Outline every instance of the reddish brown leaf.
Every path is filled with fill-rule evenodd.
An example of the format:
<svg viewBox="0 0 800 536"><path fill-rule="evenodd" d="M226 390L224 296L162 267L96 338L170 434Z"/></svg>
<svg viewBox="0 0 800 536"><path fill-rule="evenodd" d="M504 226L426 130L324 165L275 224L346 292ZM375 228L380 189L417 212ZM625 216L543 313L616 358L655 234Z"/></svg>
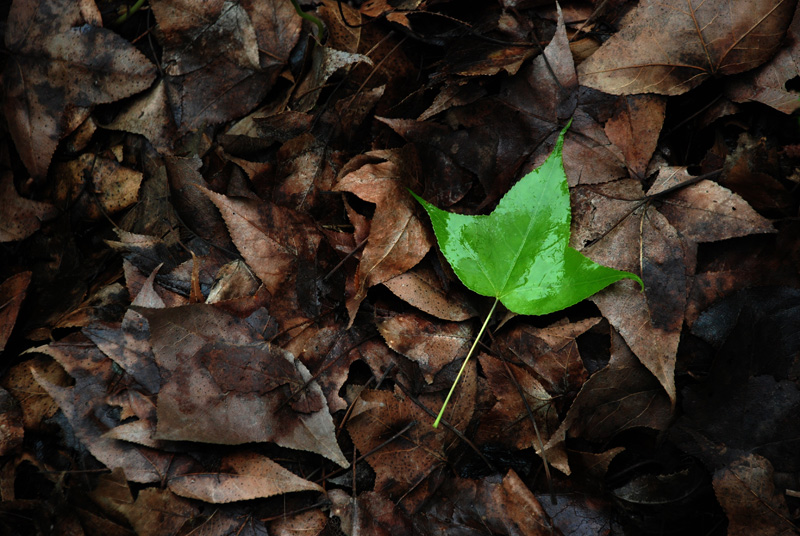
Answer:
<svg viewBox="0 0 800 536"><path fill-rule="evenodd" d="M686 2L682 0L648 0L642 2L634 13L628 18L629 23L578 68L581 84L612 94L625 95L640 93L655 93L667 95L679 95L700 84L709 78L740 73L757 67L773 56L780 46L783 35L788 27L796 5L795 0L754 0L747 2L728 0Z"/></svg>
<svg viewBox="0 0 800 536"><path fill-rule="evenodd" d="M453 435L443 427L436 429L432 427L434 417L420 408L407 397L397 392L365 390L361 393L347 428L356 446L362 454L373 451L366 460L376 472L375 491L383 492L395 500L403 499L407 510L414 511L436 489L438 476L446 461L444 452L447 438ZM451 401L443 418L459 429L463 429L471 418L477 382L474 364L470 364L462 377L457 394ZM430 408L438 408L444 397L423 396L419 400Z"/></svg>
<svg viewBox="0 0 800 536"><path fill-rule="evenodd" d="M262 498L299 491L323 491L319 485L299 477L267 458L253 453L244 452L230 455L222 460L219 470L211 472L193 472L174 475L169 482L169 489L174 493L183 497L214 503L224 503Z"/></svg>
<svg viewBox="0 0 800 536"><path fill-rule="evenodd" d="M797 93L788 89L786 83L797 76L800 59L800 11L796 11L793 19L784 39L784 47L768 62L756 70L731 80L726 85L726 95L735 102L760 102L784 113L789 114L797 110L800 104Z"/></svg>
<svg viewBox="0 0 800 536"><path fill-rule="evenodd" d="M530 408L543 442L546 443L558 425L558 416L553 406L551 397L540 383L523 368L509 363L507 368L501 361L486 354L480 354L479 359L492 392L497 399L496 403L487 414L483 416L476 440L481 443L504 444L516 449L534 448L541 452L541 446L538 441L528 410ZM557 467L564 465L565 459L554 459L548 454L548 462ZM509 377L509 372L514 375L516 382ZM521 388L522 393L518 390L517 385ZM521 398L524 393L525 401Z"/></svg>
<svg viewBox="0 0 800 536"><path fill-rule="evenodd" d="M100 15L93 3L80 4L66 0L15 1L8 16L5 44L12 54L3 76L6 93L5 108L10 130L19 154L31 175L38 179L44 178L57 143L80 123L95 104L112 102L146 89L155 78L155 68L140 52L116 34L101 27Z"/></svg>
<svg viewBox="0 0 800 536"><path fill-rule="evenodd" d="M348 297L347 304L351 325L359 307L370 287L384 282L412 268L424 257L431 245L430 230L417 218L418 210L413 199L405 188L413 186L416 163L409 151L395 152L382 151L368 154L372 157L380 160L376 163L368 163L342 177L335 190L351 192L364 200L377 205L370 227L369 241L363 250L354 281L355 294Z"/></svg>
<svg viewBox="0 0 800 536"><path fill-rule="evenodd" d="M662 97L642 95L622 97L617 101L617 108L614 115L606 122L604 130L610 141L623 152L626 164L632 177L640 180L644 178L651 158L656 147L665 116L666 100Z"/></svg>
<svg viewBox="0 0 800 536"><path fill-rule="evenodd" d="M11 395L7 390L0 388L0 456L6 456L13 453L22 443L24 434L23 423L23 414L20 405Z"/></svg>
<svg viewBox="0 0 800 536"><path fill-rule="evenodd" d="M759 214L737 194L713 181L705 180L673 192L659 209L681 234L696 242L710 242L753 234L776 232L770 221ZM653 195L691 179L685 168L665 168L660 169L658 176L647 195Z"/></svg>
<svg viewBox="0 0 800 536"><path fill-rule="evenodd" d="M451 489L444 491L449 500L445 501L438 501L428 513L430 517L443 523L442 530L447 530L451 527L458 527L466 534L478 533L488 530L495 534L503 534L523 536L544 536L561 535L560 531L554 528L549 517L531 491L513 470L509 470L504 476L496 475L479 480L457 479Z"/></svg>
<svg viewBox="0 0 800 536"><path fill-rule="evenodd" d="M567 395L570 391L578 391L588 377L588 373L584 367L575 339L598 323L601 318L590 318L573 323L560 322L545 328L539 328L523 325L514 328L508 332L497 336L496 342L508 361L525 363L536 373L536 377L545 384L548 392Z"/></svg>
<svg viewBox="0 0 800 536"><path fill-rule="evenodd" d="M0 221L0 242L7 242L27 238L39 229L42 221L52 218L57 214L54 207L47 203L30 200L19 196L14 185L13 174L5 171L0 178L0 203L3 207L4 213L3 217Z"/></svg>

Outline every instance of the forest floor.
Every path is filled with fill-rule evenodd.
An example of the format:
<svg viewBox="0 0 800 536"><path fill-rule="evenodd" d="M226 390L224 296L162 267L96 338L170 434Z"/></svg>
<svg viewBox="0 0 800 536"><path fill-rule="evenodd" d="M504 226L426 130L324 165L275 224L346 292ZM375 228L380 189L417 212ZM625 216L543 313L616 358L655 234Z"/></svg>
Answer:
<svg viewBox="0 0 800 536"><path fill-rule="evenodd" d="M0 533L11 535L582 535L796 535L800 518L800 130L795 112L800 106L800 23L796 0L614 1L439 0L300 1L304 17L286 0L149 0L128 15L121 1L15 0L0 13L4 22L3 109L0 173ZM577 254L641 278L607 283L582 294L526 253L513 224L490 224L483 238L435 235L428 215L409 190L436 207L464 216L489 215L518 180L544 163L568 123L557 171L566 182L557 258ZM560 305L516 314L502 305L507 289L518 284ZM494 299L476 293L461 269L472 262L493 286L501 271L500 305L479 335ZM529 222L552 209L550 188L515 205L513 216ZM432 426L475 338L480 338L438 426ZM448 239L480 251L452 269ZM536 238L554 231L532 222Z"/></svg>

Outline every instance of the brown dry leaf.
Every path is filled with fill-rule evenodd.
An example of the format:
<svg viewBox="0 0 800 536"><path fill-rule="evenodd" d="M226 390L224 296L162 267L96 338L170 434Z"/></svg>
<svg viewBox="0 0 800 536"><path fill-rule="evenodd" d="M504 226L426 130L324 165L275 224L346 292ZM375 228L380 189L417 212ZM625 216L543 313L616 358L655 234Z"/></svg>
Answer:
<svg viewBox="0 0 800 536"><path fill-rule="evenodd" d="M645 198L636 181L618 181L609 185L575 188L571 194L576 205L571 242L597 262L620 269L641 273L645 286L644 294L634 285L623 282L595 295L592 299L612 325L620 332L639 359L657 377L673 400L675 396L674 377L675 357L686 312L691 281L695 269L697 243L715 241L744 235L772 232L772 225L748 206L741 198L715 183L706 180L695 184L687 182L692 178L681 168L663 168ZM683 184L687 186L674 190L669 189Z"/></svg>
<svg viewBox="0 0 800 536"><path fill-rule="evenodd" d="M786 83L797 76L800 71L800 11L796 11L793 19L784 39L784 47L770 61L754 71L727 82L725 92L730 99L736 102L760 102L784 113L789 114L797 110L800 104L797 92L787 89Z"/></svg>
<svg viewBox="0 0 800 536"><path fill-rule="evenodd" d="M37 381L31 373L32 368L36 370L40 378L44 378L48 383L58 385L67 385L69 381L69 376L59 364L40 355L30 360L13 366L2 378L2 387L9 391L20 404L23 414L23 428L30 431L37 431L44 426L46 421L55 415L58 410L58 405L48 394Z"/></svg>
<svg viewBox="0 0 800 536"><path fill-rule="evenodd" d="M649 162L655 150L664 120L666 108L666 98L650 95L620 96L614 115L606 122L604 130L610 141L620 149L624 155L626 164L632 178L641 180L645 178Z"/></svg>
<svg viewBox="0 0 800 536"><path fill-rule="evenodd" d="M23 413L19 403L7 390L0 388L0 456L6 456L13 453L22 445L24 435L23 420Z"/></svg>
<svg viewBox="0 0 800 536"><path fill-rule="evenodd" d="M385 282L415 266L426 255L432 243L429 228L420 221L416 204L405 188L413 186L417 179L418 165L413 153L407 150L395 151L378 151L367 153L372 162L360 166L340 179L334 190L350 192L362 199L377 205L371 222L368 242L362 252L354 282L354 294L347 297L347 308L350 315L350 324L354 321L359 305L364 299L370 287Z"/></svg>
<svg viewBox="0 0 800 536"><path fill-rule="evenodd" d="M379 321L377 325L379 332L391 349L411 359L418 364L426 381L432 383L435 375L447 364L467 354L473 336L473 330L469 323L445 323L433 321L414 313L401 313L387 319Z"/></svg>
<svg viewBox="0 0 800 536"><path fill-rule="evenodd" d="M150 331L142 315L130 308L126 313L120 326L98 323L84 328L84 334L104 353L124 370L149 393L154 394L159 391L161 379L149 341ZM165 305L152 286L158 270L154 270L131 305L153 308L163 308Z"/></svg>
<svg viewBox="0 0 800 536"><path fill-rule="evenodd" d="M271 89L288 60L290 52L299 38L302 20L296 14L291 4L284 2L271 2L263 4L250 0L239 2L224 2L220 0L198 4L190 0L156 0L151 5L160 29L158 36L163 46L167 89L166 94L173 117L181 132L186 132L210 123L218 123L242 116L251 111Z"/></svg>
<svg viewBox="0 0 800 536"><path fill-rule="evenodd" d="M5 45L12 52L3 75L5 91L5 112L17 150L31 175L36 179L44 178L58 142L80 124L94 105L115 101L147 89L155 78L156 68L129 43L111 31L101 27L100 14L93 2L76 3L69 0L16 0L8 16Z"/></svg>
<svg viewBox="0 0 800 536"><path fill-rule="evenodd" d="M173 309L140 309L150 324L152 346L161 375L161 388L157 398L158 416L157 439L196 441L219 444L235 444L270 441L285 447L317 453L345 467L349 466L336 441L333 422L324 396L318 384L312 380L307 368L290 353L266 343L250 325L212 306L199 304Z"/></svg>
<svg viewBox="0 0 800 536"><path fill-rule="evenodd" d="M0 203L3 207L3 216L0 220L0 242L6 242L25 239L39 229L42 221L50 219L57 214L56 209L48 203L35 201L24 198L19 195L14 185L13 174L9 172L3 172L0 178Z"/></svg>
<svg viewBox="0 0 800 536"><path fill-rule="evenodd" d="M110 122L105 128L139 134L145 137L156 149L160 154L172 154L174 144L178 136L177 128L169 102L167 91L167 85L164 79L160 79L147 91L133 98L129 105Z"/></svg>
<svg viewBox="0 0 800 536"><path fill-rule="evenodd" d="M174 475L170 478L168 487L174 493L180 496L216 504L270 497L276 495L302 491L324 491L319 485L297 476L266 457L250 452L227 455L222 461L218 470L207 472L192 472Z"/></svg>
<svg viewBox="0 0 800 536"><path fill-rule="evenodd" d="M139 189L143 178L143 173L122 166L113 158L87 153L74 160L54 165L54 170L57 176L55 197L61 207L69 207L72 212L91 219L100 219L129 207L137 201Z"/></svg>
<svg viewBox="0 0 800 536"><path fill-rule="evenodd" d="M272 197L276 204L306 213L319 206L324 199L320 199L320 192L332 190L335 179L335 173L330 164L331 157L330 150L325 143L319 140L309 131L288 141L278 150L277 157L279 163L276 171L275 184Z"/></svg>
<svg viewBox="0 0 800 536"><path fill-rule="evenodd" d="M742 198L714 181L704 180L690 186L677 190L666 199L659 209L680 233L695 242L711 242L753 234L770 233L776 232L770 221L759 214ZM653 195L692 179L685 167L663 167L647 195Z"/></svg>
<svg viewBox="0 0 800 536"><path fill-rule="evenodd" d="M32 272L28 271L16 274L8 278L0 284L0 353L2 353L14 327L20 308L25 297L28 286L30 284Z"/></svg>
<svg viewBox="0 0 800 536"><path fill-rule="evenodd" d="M579 75L582 85L617 95L652 93L667 95L679 95L697 86L709 78L740 73L757 67L772 57L777 51L795 10L796 0L712 0L687 2L683 0L643 0L629 19L629 24L603 44L600 49L579 67Z"/></svg>
<svg viewBox="0 0 800 536"><path fill-rule="evenodd" d="M314 509L314 510L284 515L269 524L269 534L276 536L325 536L327 532L326 527L329 523L327 514L320 509Z"/></svg>
<svg viewBox="0 0 800 536"><path fill-rule="evenodd" d="M768 460L756 454L746 454L714 473L713 486L717 499L725 511L728 518L728 536L751 536L756 528L759 535L768 536L786 536L797 534L798 528L791 521L792 516L786 504L785 497L775 489L772 466Z"/></svg>
<svg viewBox="0 0 800 536"><path fill-rule="evenodd" d="M408 303L424 312L443 320L458 322L477 316L477 312L468 301L467 293L457 286L447 289L441 277L437 276L433 269L419 265L383 283L392 293Z"/></svg>

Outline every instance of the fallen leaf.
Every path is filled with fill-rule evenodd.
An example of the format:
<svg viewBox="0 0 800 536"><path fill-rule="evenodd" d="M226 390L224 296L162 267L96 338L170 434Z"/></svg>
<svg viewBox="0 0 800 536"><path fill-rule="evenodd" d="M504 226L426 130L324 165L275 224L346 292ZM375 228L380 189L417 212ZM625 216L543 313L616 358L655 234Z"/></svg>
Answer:
<svg viewBox="0 0 800 536"><path fill-rule="evenodd" d="M775 489L772 467L768 460L756 454L749 454L739 458L729 465L716 471L714 475L714 491L728 518L728 535L733 536L744 536L752 534L753 528L758 526L758 533L765 536L789 535L797 533L797 527L793 522L784 496Z"/></svg>
<svg viewBox="0 0 800 536"><path fill-rule="evenodd" d="M604 130L610 141L623 152L626 164L632 177L640 180L645 178L648 166L656 147L664 120L666 108L666 100L662 97L648 95L620 96L615 113L605 124Z"/></svg>
<svg viewBox="0 0 800 536"><path fill-rule="evenodd" d="M466 294L458 288L453 287L446 289L442 280L432 269L418 266L383 283L391 292L411 305L425 312L443 320L456 321L463 321L478 315L477 313L468 301Z"/></svg>
<svg viewBox="0 0 800 536"><path fill-rule="evenodd" d="M274 84L288 59L292 49L299 38L302 19L297 16L292 6L282 2L270 3L263 6L249 0L241 2L225 2L218 0L198 5L186 0L157 0L152 3L152 9L160 30L158 37L164 47L166 93L175 123L181 133L200 128L205 124L218 123L243 116L257 106Z"/></svg>
<svg viewBox="0 0 800 536"><path fill-rule="evenodd" d="M769 61L754 71L749 72L726 83L725 92L730 99L736 102L757 102L762 103L786 114L791 114L800 107L800 99L795 91L790 90L785 84L797 76L798 68L800 61L800 12L796 11L783 42L783 48Z"/></svg>
<svg viewBox="0 0 800 536"><path fill-rule="evenodd" d="M44 179L58 142L80 124L94 105L116 101L148 88L155 78L156 68L129 43L114 33L99 26L100 21L96 6L87 2L83 7L68 0L15 0L8 15L8 30L5 35L5 44L11 55L3 75L5 91L5 109L10 131L18 152L29 172L36 179Z"/></svg>
<svg viewBox="0 0 800 536"><path fill-rule="evenodd" d="M157 398L158 416L157 439L194 441L219 444L236 444L271 441L285 447L315 452L346 468L349 464L336 443L333 423L324 395L304 365L291 354L267 343L246 323L212 306L199 304L175 309L141 309L150 324L152 346L161 375L161 387Z"/></svg>
<svg viewBox="0 0 800 536"><path fill-rule="evenodd" d="M341 177L334 190L350 192L362 199L376 205L375 214L371 221L368 241L362 252L354 282L355 294L347 297L347 307L352 325L359 306L370 287L385 282L415 266L425 256L431 245L428 231L416 215L413 200L408 197L405 188L412 185L417 165L413 154L408 151L382 152L367 153L374 160Z"/></svg>
<svg viewBox="0 0 800 536"><path fill-rule="evenodd" d="M578 73L582 85L617 95L629 95L639 93L654 93L666 95L679 95L697 86L709 78L737 74L757 67L771 58L778 50L797 3L791 0L756 0L746 3L723 0L696 2L686 2L682 0L645 0L628 19L628 24L601 46L599 50L579 66Z"/></svg>
<svg viewBox="0 0 800 536"><path fill-rule="evenodd" d="M557 311L579 302L609 285L624 278L639 279L633 274L600 266L567 245L569 241L571 212L567 181L562 162L564 128L553 152L544 164L524 177L503 197L494 211L489 216L469 216L442 211L413 194L428 212L441 249L461 281L469 288L479 294L495 298L512 311L521 314L545 314ZM530 206L532 198L537 204Z"/></svg>
<svg viewBox="0 0 800 536"><path fill-rule="evenodd" d="M125 516L138 535L147 536L155 536L178 533L184 525L189 525L194 517L199 514L200 509L189 501L177 496L165 489L148 488L140 491L133 504L120 503L118 508Z"/></svg>
<svg viewBox="0 0 800 536"><path fill-rule="evenodd" d="M268 458L252 453L244 453L227 455L222 461L219 470L208 472L194 472L173 475L169 482L169 490L180 496L216 504L270 497L276 495L302 491L324 491L319 485L299 477L290 472Z"/></svg>
<svg viewBox="0 0 800 536"><path fill-rule="evenodd" d="M400 314L378 322L378 330L390 348L411 359L418 364L426 381L432 383L435 374L439 372L443 366L466 354L473 336L473 331L470 326L464 323L446 323L434 322L412 313Z"/></svg>

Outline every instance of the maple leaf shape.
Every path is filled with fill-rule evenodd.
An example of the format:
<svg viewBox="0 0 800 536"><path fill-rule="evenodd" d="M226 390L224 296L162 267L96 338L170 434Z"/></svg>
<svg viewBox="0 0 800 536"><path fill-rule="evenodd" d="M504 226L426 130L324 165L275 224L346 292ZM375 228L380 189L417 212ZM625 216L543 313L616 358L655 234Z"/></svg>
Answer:
<svg viewBox="0 0 800 536"><path fill-rule="evenodd" d="M440 248L460 280L478 294L494 297L513 312L529 315L543 315L563 309L579 302L624 277L642 281L636 275L597 264L569 246L571 212L567 180L563 165L562 150L566 127L561 133L553 151L543 164L526 175L504 196L490 215L473 216L450 213L439 209L412 193L429 214Z"/></svg>
<svg viewBox="0 0 800 536"><path fill-rule="evenodd" d="M129 43L111 31L100 27L101 15L92 1L79 3L68 0L41 0L37 2L15 1L9 13L5 43L12 56L3 73L5 96L5 111L11 134L21 158L31 175L36 178L44 177L58 142L84 120L93 105L112 102L146 89L155 80L156 68Z"/></svg>

